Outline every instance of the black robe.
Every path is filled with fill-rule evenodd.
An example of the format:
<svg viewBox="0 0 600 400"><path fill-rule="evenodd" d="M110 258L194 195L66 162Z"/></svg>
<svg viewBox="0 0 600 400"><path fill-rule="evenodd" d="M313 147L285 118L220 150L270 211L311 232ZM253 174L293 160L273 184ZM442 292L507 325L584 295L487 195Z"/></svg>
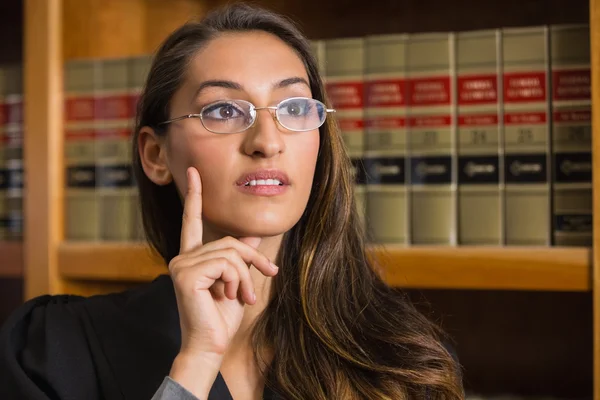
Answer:
<svg viewBox="0 0 600 400"><path fill-rule="evenodd" d="M50 400L151 399L169 372L173 361L180 347L180 328L176 302L172 281L168 275L162 275L152 282L121 293L85 297L68 295L41 296L28 301L14 312L4 324L0 333L0 400ZM209 400L232 399L222 376L218 374L210 393ZM275 394L267 388L264 399L276 399Z"/></svg>

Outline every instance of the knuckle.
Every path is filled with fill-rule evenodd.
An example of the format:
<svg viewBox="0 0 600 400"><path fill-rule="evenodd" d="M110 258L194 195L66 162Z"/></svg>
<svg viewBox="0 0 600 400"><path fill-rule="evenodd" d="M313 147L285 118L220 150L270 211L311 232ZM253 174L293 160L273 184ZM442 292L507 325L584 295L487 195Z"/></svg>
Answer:
<svg viewBox="0 0 600 400"><path fill-rule="evenodd" d="M234 237L230 236L227 236L222 239L227 243L227 244L231 246L235 246L236 245L238 241Z"/></svg>
<svg viewBox="0 0 600 400"><path fill-rule="evenodd" d="M239 254L236 249L232 248L229 248L225 250L226 257L231 260L233 261L234 260L237 258L239 258Z"/></svg>

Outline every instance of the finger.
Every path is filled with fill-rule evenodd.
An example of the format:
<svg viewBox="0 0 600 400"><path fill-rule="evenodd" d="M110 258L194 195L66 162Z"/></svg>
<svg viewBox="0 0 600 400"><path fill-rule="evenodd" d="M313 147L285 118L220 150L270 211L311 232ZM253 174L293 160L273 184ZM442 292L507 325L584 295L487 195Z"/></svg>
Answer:
<svg viewBox="0 0 600 400"><path fill-rule="evenodd" d="M216 250L201 255L194 258L190 258L184 262L179 263L178 268L202 268L203 264L213 259L225 258L233 265L237 268L240 281L239 291L243 301L249 304L255 304L255 293L254 284L247 263L243 260L238 251L232 248ZM220 285L218 281L213 285L213 289L217 290Z"/></svg>
<svg viewBox="0 0 600 400"><path fill-rule="evenodd" d="M231 298L236 298L237 290L239 283L239 279L238 268L226 258L223 257L219 258L213 258L203 263L200 268L185 268L178 266L172 270L172 279L176 287L185 292L194 292L200 290L212 289L216 282L220 281L225 283L225 285L233 286L234 290ZM230 291L233 289L226 289Z"/></svg>
<svg viewBox="0 0 600 400"><path fill-rule="evenodd" d="M237 269L240 283L239 286L239 293L243 301L249 304L255 304L255 293L254 284L247 264L236 250L232 248L227 249L218 250L202 255L195 259L196 264L190 264L192 269L197 265L201 269L203 264L212 259L226 259ZM212 288L219 292L219 281L216 281Z"/></svg>
<svg viewBox="0 0 600 400"><path fill-rule="evenodd" d="M243 237L238 240L256 249L258 249L258 247L260 244L262 240L262 238L258 237Z"/></svg>
<svg viewBox="0 0 600 400"><path fill-rule="evenodd" d="M227 265L219 279L225 283L224 294L228 299L233 300L238 298L238 290L240 286L240 277L238 268L229 260L225 258L221 258L222 262Z"/></svg>
<svg viewBox="0 0 600 400"><path fill-rule="evenodd" d="M190 167L187 171L187 190L184 202L181 236L180 241L180 253L184 252L188 252L197 247L202 246L203 235L202 212L202 187L200 175L194 167Z"/></svg>
<svg viewBox="0 0 600 400"><path fill-rule="evenodd" d="M272 276L276 275L278 271L278 267L274 264L263 254L256 249L245 243L237 239L229 237L205 244L196 254L190 254L185 257L181 258L180 262L187 267L197 264L212 257L210 254L216 251L227 249L233 249L237 251L245 263L249 265L251 264L265 276Z"/></svg>

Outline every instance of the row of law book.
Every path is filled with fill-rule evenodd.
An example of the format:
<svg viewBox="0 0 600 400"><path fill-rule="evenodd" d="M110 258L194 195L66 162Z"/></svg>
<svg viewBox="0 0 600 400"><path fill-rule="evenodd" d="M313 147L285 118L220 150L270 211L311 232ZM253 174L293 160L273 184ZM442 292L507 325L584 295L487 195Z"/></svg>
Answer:
<svg viewBox="0 0 600 400"><path fill-rule="evenodd" d="M346 146L354 164L357 201L374 242L401 245L471 245L590 246L592 241L592 199L590 61L590 34L588 25L551 25L501 28L477 31L379 35L313 40L313 46Z"/></svg>
<svg viewBox="0 0 600 400"><path fill-rule="evenodd" d="M0 69L0 240L21 240L23 236L23 93L22 64L1 64Z"/></svg>
<svg viewBox="0 0 600 400"><path fill-rule="evenodd" d="M312 41L313 47L348 151L356 168L356 199L374 242L405 245L591 245L592 230L589 26L585 25L561 25L460 32L381 35ZM142 239L138 200L131 168L131 140L136 104L151 61L151 55L124 58L68 60L65 64L65 232L67 240L133 241Z"/></svg>

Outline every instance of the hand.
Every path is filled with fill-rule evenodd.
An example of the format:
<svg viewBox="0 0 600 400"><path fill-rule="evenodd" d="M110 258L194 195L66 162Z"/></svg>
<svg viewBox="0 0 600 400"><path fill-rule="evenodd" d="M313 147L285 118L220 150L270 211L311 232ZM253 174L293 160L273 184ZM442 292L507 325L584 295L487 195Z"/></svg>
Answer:
<svg viewBox="0 0 600 400"><path fill-rule="evenodd" d="M169 263L169 270L174 285L180 319L182 342L180 352L172 367L171 377L187 388L199 397L204 397L214 381L224 355L242 320L245 304L254 304L256 300L253 283L249 271L250 264L267 276L275 276L278 268L265 256L256 249L262 240L255 237L237 239L228 237L203 245L202 200L202 186L198 171L194 167L187 170L188 189L185 198L181 236L180 254ZM198 389L199 374L208 377ZM197 387L197 394L192 391L192 386Z"/></svg>

